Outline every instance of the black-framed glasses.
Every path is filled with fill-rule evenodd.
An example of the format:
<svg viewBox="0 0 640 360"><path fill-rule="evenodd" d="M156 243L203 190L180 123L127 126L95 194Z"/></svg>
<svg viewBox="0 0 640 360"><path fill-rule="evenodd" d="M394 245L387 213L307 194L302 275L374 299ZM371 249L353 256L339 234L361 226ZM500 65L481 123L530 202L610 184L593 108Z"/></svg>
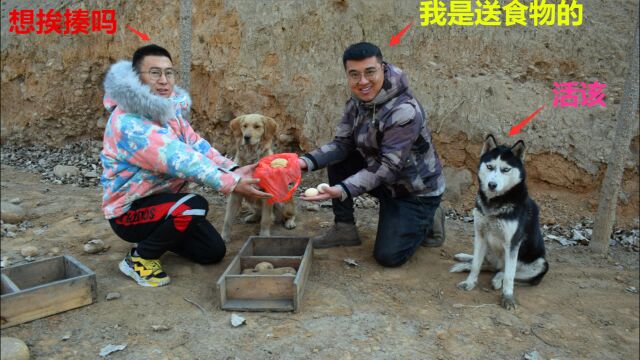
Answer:
<svg viewBox="0 0 640 360"><path fill-rule="evenodd" d="M154 81L155 81L159 80L162 76L163 72L165 76L165 78L169 81L174 81L176 80L178 76L178 72L174 69L172 68L168 68L163 70L159 68L151 68L150 70L145 72L140 72L149 74L150 79Z"/></svg>
<svg viewBox="0 0 640 360"><path fill-rule="evenodd" d="M378 69L372 68L368 69L364 72L364 76L368 81L372 81L376 76L378 72ZM358 82L362 79L363 73L353 71L348 73L348 77L350 81L354 82Z"/></svg>

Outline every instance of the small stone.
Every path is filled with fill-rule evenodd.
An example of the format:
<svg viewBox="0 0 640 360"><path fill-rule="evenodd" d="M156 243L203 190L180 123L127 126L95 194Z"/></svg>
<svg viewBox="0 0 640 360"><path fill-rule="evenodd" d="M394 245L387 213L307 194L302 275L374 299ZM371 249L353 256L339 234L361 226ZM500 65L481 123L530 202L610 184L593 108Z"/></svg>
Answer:
<svg viewBox="0 0 640 360"><path fill-rule="evenodd" d="M58 255L60 252L61 251L59 247L54 247L50 249L50 253L54 255Z"/></svg>
<svg viewBox="0 0 640 360"><path fill-rule="evenodd" d="M21 340L16 338L10 337L0 337L0 358L3 360L28 360L30 356L29 350L26 344Z"/></svg>
<svg viewBox="0 0 640 360"><path fill-rule="evenodd" d="M9 203L16 205L18 205L23 201L19 198L14 198L8 201L11 202Z"/></svg>
<svg viewBox="0 0 640 360"><path fill-rule="evenodd" d="M316 212L320 211L320 205L315 203L308 203L304 205L305 210L307 211Z"/></svg>
<svg viewBox="0 0 640 360"><path fill-rule="evenodd" d="M614 279L618 282L620 283L624 283L624 279L620 276L616 276Z"/></svg>
<svg viewBox="0 0 640 360"><path fill-rule="evenodd" d="M30 245L23 247L20 252L24 257L32 257L38 255L38 248L34 246Z"/></svg>
<svg viewBox="0 0 640 360"><path fill-rule="evenodd" d="M83 248L86 253L91 254L95 254L100 252L105 249L104 243L102 240L98 239L93 239L86 243Z"/></svg>
<svg viewBox="0 0 640 360"><path fill-rule="evenodd" d="M444 340L448 338L448 334L446 330L438 330L436 334L437 338L441 340Z"/></svg>
<svg viewBox="0 0 640 360"><path fill-rule="evenodd" d="M66 333L66 334L62 336L61 340L65 341L69 339L70 339L71 335L71 333Z"/></svg>
<svg viewBox="0 0 640 360"><path fill-rule="evenodd" d="M121 296L119 292L111 292L107 294L105 298L109 301L110 300L119 299Z"/></svg>
<svg viewBox="0 0 640 360"><path fill-rule="evenodd" d="M53 170L54 175L59 178L64 178L70 176L76 176L80 174L80 172L78 168L74 166L62 165L56 165Z"/></svg>
<svg viewBox="0 0 640 360"><path fill-rule="evenodd" d="M633 294L637 294L638 292L637 288L633 287L628 287L624 290L626 291Z"/></svg>
<svg viewBox="0 0 640 360"><path fill-rule="evenodd" d="M231 322L232 326L237 327L246 324L246 319L241 316L238 315L234 313L231 316Z"/></svg>
<svg viewBox="0 0 640 360"><path fill-rule="evenodd" d="M166 331L171 329L171 327L164 325L153 325L151 326L153 331L158 332Z"/></svg>
<svg viewBox="0 0 640 360"><path fill-rule="evenodd" d="M535 351L528 352L523 355L523 360L540 360L540 356L538 352L534 350Z"/></svg>
<svg viewBox="0 0 640 360"><path fill-rule="evenodd" d="M2 221L12 224L16 224L21 222L26 219L26 213L24 209L20 206L9 202L0 202L0 217Z"/></svg>

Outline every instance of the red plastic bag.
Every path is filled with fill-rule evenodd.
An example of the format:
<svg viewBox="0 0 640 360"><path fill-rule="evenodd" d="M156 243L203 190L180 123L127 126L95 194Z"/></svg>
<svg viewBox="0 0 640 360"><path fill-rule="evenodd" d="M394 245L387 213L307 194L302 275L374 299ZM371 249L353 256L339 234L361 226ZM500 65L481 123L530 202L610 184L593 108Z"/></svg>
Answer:
<svg viewBox="0 0 640 360"><path fill-rule="evenodd" d="M301 170L299 166L297 154L291 153L281 153L267 156L259 160L252 176L260 179L258 186L274 196L267 201L271 204L278 202L284 202L290 200L301 180ZM287 163L286 167L272 167L271 162L276 159L285 159Z"/></svg>

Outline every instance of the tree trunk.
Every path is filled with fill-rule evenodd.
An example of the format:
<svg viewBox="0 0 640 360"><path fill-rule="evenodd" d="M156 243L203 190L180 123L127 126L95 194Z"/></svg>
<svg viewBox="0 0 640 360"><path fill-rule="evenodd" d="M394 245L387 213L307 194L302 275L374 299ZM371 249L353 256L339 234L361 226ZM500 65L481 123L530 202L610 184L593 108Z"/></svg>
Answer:
<svg viewBox="0 0 640 360"><path fill-rule="evenodd" d="M638 67L639 49L638 26L637 21L634 38L628 60L629 67L624 89L624 94L616 118L617 122L613 147L609 158L606 172L601 187L599 202L590 246L594 252L606 255L608 251L609 243L614 223L619 190L624 171L625 156L628 152L631 139L635 132L634 122L638 108Z"/></svg>

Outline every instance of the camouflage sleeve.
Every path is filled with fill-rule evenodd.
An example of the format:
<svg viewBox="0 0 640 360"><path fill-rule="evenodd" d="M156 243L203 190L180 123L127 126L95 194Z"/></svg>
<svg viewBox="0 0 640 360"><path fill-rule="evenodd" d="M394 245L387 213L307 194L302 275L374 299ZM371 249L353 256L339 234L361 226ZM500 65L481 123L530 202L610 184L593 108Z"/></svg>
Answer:
<svg viewBox="0 0 640 360"><path fill-rule="evenodd" d="M353 128L357 109L354 101L351 99L346 103L344 112L342 118L336 129L336 135L332 141L300 157L308 164L313 166L308 166L308 171L320 169L339 162L345 159L349 153L355 149L355 143L353 137Z"/></svg>
<svg viewBox="0 0 640 360"><path fill-rule="evenodd" d="M341 185L346 189L351 197L355 197L361 194L369 191L377 187L383 183L390 184L394 183L405 165L410 159L411 148L420 133L422 122L422 118L420 114L416 112L414 107L409 104L402 104L395 109L390 115L391 117L389 123L384 127L380 148L380 154L379 161L358 172L350 177L344 180Z"/></svg>

